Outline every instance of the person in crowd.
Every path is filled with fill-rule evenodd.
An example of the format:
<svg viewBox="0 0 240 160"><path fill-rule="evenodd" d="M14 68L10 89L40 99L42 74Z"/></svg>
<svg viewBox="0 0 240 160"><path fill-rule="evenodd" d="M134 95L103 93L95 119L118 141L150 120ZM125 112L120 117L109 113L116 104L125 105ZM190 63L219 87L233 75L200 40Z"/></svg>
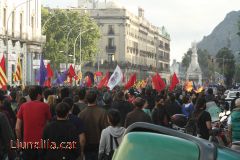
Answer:
<svg viewBox="0 0 240 160"><path fill-rule="evenodd" d="M169 99L167 100L166 107L166 111L168 115L168 117L171 117L176 114L180 114L182 113L181 111L181 107L176 101L174 94L170 93L172 94L169 94Z"/></svg>
<svg viewBox="0 0 240 160"><path fill-rule="evenodd" d="M129 103L133 103L133 101L134 101L136 97L135 96L135 92L133 88L131 88L128 93L128 101Z"/></svg>
<svg viewBox="0 0 240 160"><path fill-rule="evenodd" d="M3 160L10 160L14 158L12 153L11 146L11 141L15 142L15 139L13 131L9 122L8 119L5 114L0 111L0 159Z"/></svg>
<svg viewBox="0 0 240 160"><path fill-rule="evenodd" d="M197 133L198 137L200 137L204 139L208 140L211 133L212 128L211 123L211 117L209 113L210 112L205 111L206 107L206 101L205 97L199 97L197 100L196 104L195 109L191 116L196 117L197 117Z"/></svg>
<svg viewBox="0 0 240 160"><path fill-rule="evenodd" d="M97 106L96 103L97 94L96 90L92 89L91 89L87 91L86 95L86 99L88 103L88 105L79 115L80 119L83 120L84 125L86 129L86 136L85 155L85 159L88 160L97 160L98 158L99 140L100 142L101 131L108 126L107 119L107 115L105 110Z"/></svg>
<svg viewBox="0 0 240 160"><path fill-rule="evenodd" d="M62 102L56 106L56 111L57 119L56 121L52 121L48 124L46 126L44 129L42 138L47 141L54 142L55 142L57 147L61 147L60 148L54 149L48 148L44 148L42 154L42 159L47 160L76 160L80 155L80 148L79 141L78 132L76 128L68 119L68 115L70 106L66 103ZM61 146L64 141L64 146Z"/></svg>
<svg viewBox="0 0 240 160"><path fill-rule="evenodd" d="M57 104L61 102L62 102L62 101L65 97L69 97L70 94L69 89L70 88L65 87L63 88L61 88L60 91L59 95L56 102L57 102Z"/></svg>
<svg viewBox="0 0 240 160"><path fill-rule="evenodd" d="M168 127L169 125L169 120L166 112L165 105L164 101L165 101L163 96L159 95L157 97L156 95L155 102L155 106L152 111L152 120L154 124Z"/></svg>
<svg viewBox="0 0 240 160"><path fill-rule="evenodd" d="M182 103L183 101L182 108L182 112L187 118L191 115L194 110L194 107L192 103L190 98L188 96L184 96L186 97L183 97Z"/></svg>
<svg viewBox="0 0 240 160"><path fill-rule="evenodd" d="M78 104L79 100L80 100L78 95L74 95L73 99L74 105L72 113L73 114L77 116L79 116L77 115L81 112L80 111Z"/></svg>
<svg viewBox="0 0 240 160"><path fill-rule="evenodd" d="M228 122L228 128L230 141L230 145L232 149L240 152L240 145L235 145L233 144L232 146L232 142L240 141L240 98L238 98L235 102L235 104L236 108L232 110L231 116L229 117Z"/></svg>
<svg viewBox="0 0 240 160"><path fill-rule="evenodd" d="M56 109L56 99L55 95L50 95L46 96L48 97L46 103L49 105L50 109L51 115L53 118L56 114L55 107Z"/></svg>
<svg viewBox="0 0 240 160"><path fill-rule="evenodd" d="M144 106L145 102L145 100L139 97L137 97L133 102L133 104L135 108L132 112L128 113L125 120L125 126L124 124L125 128L126 128L132 124L136 122L146 122L150 123L152 122L150 117L142 110Z"/></svg>
<svg viewBox="0 0 240 160"><path fill-rule="evenodd" d="M154 97L152 94L152 89L149 88L145 90L145 96L143 98L147 101L148 105L148 107L152 112L152 110L154 107L155 106Z"/></svg>
<svg viewBox="0 0 240 160"><path fill-rule="evenodd" d="M107 155L110 159L112 155L112 153L120 144L122 140L123 135L126 129L120 126L121 119L121 115L119 111L115 109L110 109L108 112L107 116L108 122L110 126L109 126L102 131L100 141L99 150L99 154L98 159L100 160L104 159L102 158ZM111 145L112 142L112 147Z"/></svg>
<svg viewBox="0 0 240 160"><path fill-rule="evenodd" d="M41 102L42 96L42 91L40 86L34 86L29 89L29 96L32 100L21 105L17 115L16 129L16 134L17 138L21 141L28 142L41 142L42 135L44 127L46 124L51 118L50 108L49 108L48 104ZM39 158L39 150L29 148L31 149L25 149L23 154L24 158L24 159L31 160L38 160ZM24 132L22 138L22 127L24 127Z"/></svg>
<svg viewBox="0 0 240 160"><path fill-rule="evenodd" d="M15 112L17 115L18 110L19 112L20 107L23 103L27 102L27 99L24 97L20 97L17 102L17 108Z"/></svg>
<svg viewBox="0 0 240 160"><path fill-rule="evenodd" d="M17 107L17 98L16 100L17 96L17 92L15 89L10 92L11 102L11 107L14 112L16 111Z"/></svg>
<svg viewBox="0 0 240 160"><path fill-rule="evenodd" d="M151 111L149 107L148 101L146 100L142 110L150 117L151 117Z"/></svg>
<svg viewBox="0 0 240 160"><path fill-rule="evenodd" d="M123 91L120 91L116 93L114 100L111 106L111 108L117 109L120 113L121 115L121 119L120 126L124 126L125 121L126 117L127 114L132 111L133 107L132 104L125 100L124 93Z"/></svg>
<svg viewBox="0 0 240 160"><path fill-rule="evenodd" d="M85 130L83 122L80 118L73 114L74 104L73 99L69 97L65 97L63 100L63 102L68 104L69 108L68 120L76 127L78 133L80 145L81 147L81 159L84 157L82 157L84 154L84 148L86 141Z"/></svg>
<svg viewBox="0 0 240 160"><path fill-rule="evenodd" d="M208 88L206 96L206 102L214 101L215 102L216 101L215 97L213 93L213 89L212 88Z"/></svg>
<svg viewBox="0 0 240 160"><path fill-rule="evenodd" d="M16 116L13 110L12 109L11 104L9 100L5 98L2 99L1 97L0 100L1 98L0 103L0 111L6 115L6 117L7 117L12 129L14 130L16 122Z"/></svg>
<svg viewBox="0 0 240 160"><path fill-rule="evenodd" d="M237 107L236 106L235 103L236 105L236 101L239 97L240 99L240 93L238 92L237 91L236 96L231 102L231 110L232 110Z"/></svg>
<svg viewBox="0 0 240 160"><path fill-rule="evenodd" d="M29 95L29 92L30 86L25 86L22 93L24 97L25 97L27 101L31 101L31 99Z"/></svg>
<svg viewBox="0 0 240 160"><path fill-rule="evenodd" d="M53 91L50 89L46 89L43 93L44 98L43 96L44 100L45 101L43 102L48 103L48 97L51 95L53 95Z"/></svg>
<svg viewBox="0 0 240 160"><path fill-rule="evenodd" d="M102 107L107 111L111 108L112 98L111 94L109 92L105 92L103 96L103 100L104 104Z"/></svg>
<svg viewBox="0 0 240 160"><path fill-rule="evenodd" d="M79 100L79 101L75 103L77 105L78 109L78 114L77 112L73 112L73 113L78 115L80 113L87 107L86 101L85 103L86 89L84 88L80 88L78 92Z"/></svg>

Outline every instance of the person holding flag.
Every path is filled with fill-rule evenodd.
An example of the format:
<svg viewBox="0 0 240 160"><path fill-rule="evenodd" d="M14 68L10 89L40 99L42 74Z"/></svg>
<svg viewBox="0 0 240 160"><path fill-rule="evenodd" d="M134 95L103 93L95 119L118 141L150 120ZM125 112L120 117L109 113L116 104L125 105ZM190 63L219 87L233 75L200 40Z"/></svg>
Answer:
<svg viewBox="0 0 240 160"><path fill-rule="evenodd" d="M109 88L111 90L122 81L123 77L123 74L119 66L117 64L117 66L110 78L107 85Z"/></svg>

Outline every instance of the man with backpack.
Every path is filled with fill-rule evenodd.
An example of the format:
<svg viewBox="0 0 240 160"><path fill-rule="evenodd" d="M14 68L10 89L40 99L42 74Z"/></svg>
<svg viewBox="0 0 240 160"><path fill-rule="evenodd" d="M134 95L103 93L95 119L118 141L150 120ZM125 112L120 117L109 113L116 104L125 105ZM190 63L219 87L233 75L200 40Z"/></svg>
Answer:
<svg viewBox="0 0 240 160"><path fill-rule="evenodd" d="M191 115L189 119L185 129L186 131L186 133L208 140L211 132L212 127L211 124L211 118L210 114L206 111L205 112L206 106L206 101L205 97L199 97L196 103L195 110Z"/></svg>

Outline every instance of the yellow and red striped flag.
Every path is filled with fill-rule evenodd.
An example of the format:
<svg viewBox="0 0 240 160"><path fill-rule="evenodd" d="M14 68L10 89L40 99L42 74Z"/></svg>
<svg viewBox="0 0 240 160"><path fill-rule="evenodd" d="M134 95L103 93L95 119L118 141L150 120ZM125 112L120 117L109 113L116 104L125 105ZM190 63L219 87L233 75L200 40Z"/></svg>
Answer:
<svg viewBox="0 0 240 160"><path fill-rule="evenodd" d="M22 79L22 70L21 66L20 57L18 57L18 61L16 71L14 75L14 79L13 77L14 82L21 81Z"/></svg>
<svg viewBox="0 0 240 160"><path fill-rule="evenodd" d="M0 63L0 88L5 89L6 89L7 81L6 72L5 63L5 59L4 54L3 56Z"/></svg>

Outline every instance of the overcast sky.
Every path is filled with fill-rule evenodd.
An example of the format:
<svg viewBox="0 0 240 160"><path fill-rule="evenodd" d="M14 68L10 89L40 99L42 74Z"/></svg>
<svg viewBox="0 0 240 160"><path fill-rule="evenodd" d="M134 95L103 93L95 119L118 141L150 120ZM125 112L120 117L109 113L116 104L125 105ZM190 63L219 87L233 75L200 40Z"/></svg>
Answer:
<svg viewBox="0 0 240 160"><path fill-rule="evenodd" d="M236 11L240 9L240 0L116 0L121 4L131 11L133 13L137 14L138 6L142 7L145 11L145 16L149 21L155 25L160 26L165 26L171 37L171 62L173 58L181 61L183 55L191 46L191 41L199 41L206 35L210 34L214 28L216 26L222 21L227 13L234 10ZM53 7L64 7L77 6L77 0L42 0L43 5Z"/></svg>

